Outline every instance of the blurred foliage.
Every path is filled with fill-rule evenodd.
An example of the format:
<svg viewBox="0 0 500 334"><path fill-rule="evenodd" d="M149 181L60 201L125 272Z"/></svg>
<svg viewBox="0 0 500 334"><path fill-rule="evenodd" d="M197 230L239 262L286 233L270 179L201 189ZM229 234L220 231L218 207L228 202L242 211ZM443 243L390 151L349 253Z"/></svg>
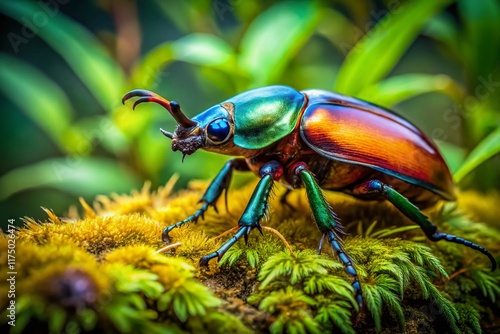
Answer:
<svg viewBox="0 0 500 334"><path fill-rule="evenodd" d="M170 152L168 141L159 133L158 128L174 129L175 121L157 106L146 106L135 112L120 103L123 94L134 88L149 89L181 103L189 117L244 90L271 84L286 84L298 89L323 88L359 97L396 110L414 122L438 142L461 187L487 190L500 187L499 169L500 83L500 6L497 0L381 1L360 2L229 0L167 2L158 0L149 2L98 0L93 2L44 5L37 1L1 1L0 10L5 27L0 62L0 92L2 96L2 130L5 140L0 178L1 224L25 214L37 216L39 204L61 211L76 201L77 195L92 199L96 194L128 191L146 179L156 186L176 171L181 171L179 186L194 178L210 178L222 165L225 157L199 151L181 166L181 154Z"/></svg>

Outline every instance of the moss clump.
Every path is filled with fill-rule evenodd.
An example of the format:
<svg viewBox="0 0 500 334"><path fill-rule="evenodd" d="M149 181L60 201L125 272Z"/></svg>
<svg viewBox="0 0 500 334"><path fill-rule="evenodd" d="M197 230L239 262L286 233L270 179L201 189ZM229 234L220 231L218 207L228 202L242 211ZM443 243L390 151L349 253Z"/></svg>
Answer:
<svg viewBox="0 0 500 334"><path fill-rule="evenodd" d="M300 332L306 330L310 332L321 332L321 329L332 329L332 325L339 328L344 333L354 333L350 319L352 310L359 308L353 296L354 290L348 281L342 273L343 267L340 263L324 256L320 256L309 250L298 251L294 256L288 252L281 252L270 257L263 265L259 274L260 285L257 292L252 295L248 300L252 304L258 305L259 309L268 312L277 317L270 329L274 332Z"/></svg>
<svg viewBox="0 0 500 334"><path fill-rule="evenodd" d="M37 222L30 218L24 219L25 225L17 234L17 239L38 245L63 244L72 243L92 254L99 255L120 247L132 245L149 245L153 247L157 247L161 246L161 242L158 237L162 227L161 223L138 213L134 213L126 215L119 214L88 217L81 220L71 220L63 221L56 217L53 212L46 210L49 215L49 220L43 223Z"/></svg>
<svg viewBox="0 0 500 334"><path fill-rule="evenodd" d="M241 240L229 250L219 263L212 261L208 269L198 267L198 258L217 249L228 235L218 238L214 237L236 226L255 184L231 191L229 207L225 207L222 198L218 206L218 213L211 209L206 212L204 220L172 231L170 235L177 246L159 254L162 228L183 219L194 212L207 182L193 182L188 190L171 195L174 179L156 191L151 191L149 185L128 195L99 196L91 206L82 200L83 218L74 207L63 218L46 209L48 219L41 223L25 217L25 225L16 232L16 280L17 294L16 327L8 327L11 332L43 331L48 332L122 332L126 333L187 332L298 332L409 332L430 331L478 333L495 325L500 309L500 274L487 271L485 257L463 246L444 242L433 243L426 240L422 232L386 203L360 202L341 194L328 193L327 197L346 226L345 231L354 235L344 238L344 247L355 263L362 286L365 305L359 312L349 277L344 272L343 266L326 251L321 256L314 253L321 236L315 226L303 191L293 192L287 199L288 205L283 205L277 196L271 199L269 219L261 223L280 231L290 244L292 249L286 249L282 240L264 229L264 236L253 233L247 246ZM496 203L478 194L468 192L460 196L459 205L440 205L427 213L443 231L463 236L489 249L495 254L500 254L500 233L494 224L481 224L467 216L468 211L476 218L490 222L491 216L480 213ZM7 280L7 239L3 235L0 239L0 279ZM0 305L5 308L8 302L6 286L1 285ZM285 190L276 187L278 194Z"/></svg>

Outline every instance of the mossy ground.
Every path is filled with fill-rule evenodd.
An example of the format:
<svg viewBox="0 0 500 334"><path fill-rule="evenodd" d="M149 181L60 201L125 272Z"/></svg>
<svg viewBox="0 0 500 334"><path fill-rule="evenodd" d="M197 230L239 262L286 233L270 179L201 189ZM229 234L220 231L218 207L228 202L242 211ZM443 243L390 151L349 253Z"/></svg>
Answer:
<svg viewBox="0 0 500 334"><path fill-rule="evenodd" d="M154 192L147 186L129 195L99 196L92 205L82 202L82 214L72 207L67 214L57 215L45 208L49 218L41 223L25 217L25 226L16 232L16 302L16 326L7 328L13 333L28 332L107 332L151 333L158 332L237 333L264 332L317 333L326 331L395 333L500 332L500 271L490 273L488 260L479 253L462 246L445 242L433 243L428 241L419 229L387 203L361 202L339 193L327 193L327 198L346 227L345 248L355 262L363 290L365 306L358 312L349 278L326 244L322 256L315 253L321 236L312 220L304 192L299 190L288 196L289 207L280 203L281 187L275 187L268 219L261 223L280 231L294 250L292 254L279 238L265 230L263 236L253 231L246 246L242 240L228 251L219 264L213 260L207 268L198 266L199 258L217 249L228 236L218 239L214 237L236 226L256 183L230 191L228 211L222 198L217 205L219 213L209 208L204 219L171 232L172 240L181 244L161 254L155 251L165 246L161 241L161 229L185 218L198 208L197 203L208 184L204 182L191 182L189 189L172 194L173 180ZM426 214L444 231L462 236L487 248L498 257L500 253L500 197L498 193L483 194L464 192L459 195L458 205L440 204ZM0 237L0 280L6 283L7 237ZM8 288L3 282L0 288L0 304L6 309ZM3 330L7 329L6 312L2 316Z"/></svg>

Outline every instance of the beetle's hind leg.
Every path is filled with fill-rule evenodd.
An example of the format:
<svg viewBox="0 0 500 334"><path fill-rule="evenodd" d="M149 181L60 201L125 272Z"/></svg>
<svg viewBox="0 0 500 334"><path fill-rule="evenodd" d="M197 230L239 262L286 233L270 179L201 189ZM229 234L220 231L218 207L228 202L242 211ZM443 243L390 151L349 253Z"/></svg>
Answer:
<svg viewBox="0 0 500 334"><path fill-rule="evenodd" d="M216 202L224 190L226 190L225 197L225 203L227 209L227 190L229 187L233 170L248 171L249 169L244 159L229 159L224 166L208 187L205 193L199 202L203 202L203 206L192 215L181 221L167 227L163 229L162 237L163 241L170 244L169 232L178 227L190 222L196 222L201 217L203 220L205 211L212 205L217 213Z"/></svg>
<svg viewBox="0 0 500 334"><path fill-rule="evenodd" d="M394 189L378 180L371 180L357 186L354 190L353 194L360 197L369 198L376 198L382 196L388 200L405 215L420 226L428 238L432 241L437 241L444 240L467 246L484 254L490 259L492 267L491 270L494 271L497 266L496 260L488 250L483 247L460 237L438 231L437 226L430 222L427 218L416 206Z"/></svg>
<svg viewBox="0 0 500 334"><path fill-rule="evenodd" d="M313 175L308 169L306 163L299 162L290 168L295 178L298 177L305 187L308 199L314 219L321 233L323 234L318 251L321 251L321 247L325 236L327 237L332 249L344 266L346 272L352 279L352 283L355 293L355 299L361 309L363 303L362 292L357 272L350 257L343 248L342 240L337 234L345 234L342 230L342 226L338 221L337 217L324 197L322 192Z"/></svg>

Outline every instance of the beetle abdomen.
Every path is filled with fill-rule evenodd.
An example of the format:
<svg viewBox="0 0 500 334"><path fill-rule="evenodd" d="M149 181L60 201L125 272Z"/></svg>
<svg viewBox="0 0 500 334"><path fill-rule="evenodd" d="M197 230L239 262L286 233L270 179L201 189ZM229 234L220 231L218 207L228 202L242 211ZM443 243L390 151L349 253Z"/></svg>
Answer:
<svg viewBox="0 0 500 334"><path fill-rule="evenodd" d="M368 180L379 180L390 186L419 208L424 209L434 205L442 198L436 193L384 173L379 172L374 169L357 164L347 163L315 155L308 155L303 159L316 177L318 182L323 189L335 191L340 191L365 200L366 196L358 196L354 190L357 187ZM385 200L381 196L378 200Z"/></svg>
<svg viewBox="0 0 500 334"><path fill-rule="evenodd" d="M365 166L415 185L421 186L435 193L448 200L454 199L454 185L447 166L434 143L423 134L420 130L396 115L384 110L380 111L353 105L343 105L331 103L315 103L313 98L312 104L308 106L302 117L300 129L302 139L314 150L323 156L333 160Z"/></svg>

